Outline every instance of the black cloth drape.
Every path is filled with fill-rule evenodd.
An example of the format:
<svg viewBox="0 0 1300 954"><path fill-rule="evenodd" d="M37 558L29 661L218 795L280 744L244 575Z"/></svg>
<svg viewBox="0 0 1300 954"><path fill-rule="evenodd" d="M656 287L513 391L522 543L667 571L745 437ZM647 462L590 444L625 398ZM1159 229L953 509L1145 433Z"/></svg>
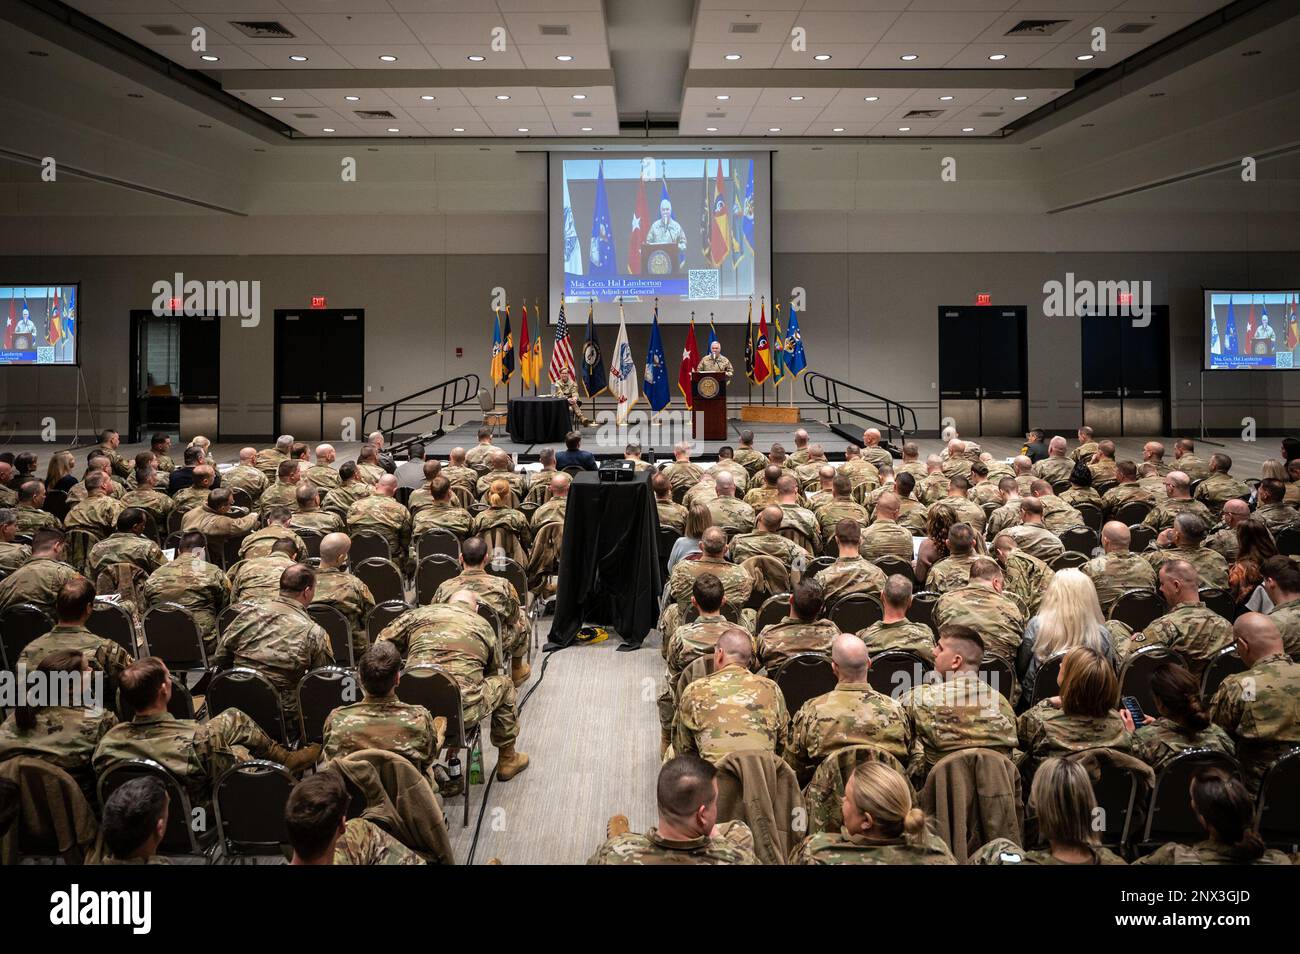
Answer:
<svg viewBox="0 0 1300 954"><path fill-rule="evenodd" d="M571 415L567 401L562 398L528 397L511 397L508 402L508 428L512 441L523 444L546 443L563 443L571 425Z"/></svg>
<svg viewBox="0 0 1300 954"><path fill-rule="evenodd" d="M569 492L560 561L560 575L551 640L552 646L568 646L584 622L613 627L629 647L638 646L656 624L662 581L658 551L658 514L649 480L654 471L647 469L628 482L600 482L596 472L577 474Z"/></svg>

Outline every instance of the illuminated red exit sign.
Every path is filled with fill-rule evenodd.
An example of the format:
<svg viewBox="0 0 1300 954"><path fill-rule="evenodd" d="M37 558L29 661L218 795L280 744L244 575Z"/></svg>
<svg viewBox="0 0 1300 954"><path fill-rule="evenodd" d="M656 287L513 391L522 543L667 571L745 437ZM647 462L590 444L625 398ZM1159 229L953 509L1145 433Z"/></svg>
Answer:
<svg viewBox="0 0 1300 954"><path fill-rule="evenodd" d="M182 299L178 298L173 298L168 300L169 314L179 314L184 312Z"/></svg>
<svg viewBox="0 0 1300 954"><path fill-rule="evenodd" d="M326 296L312 296L311 301L311 307L314 309L323 309L327 307Z"/></svg>
<svg viewBox="0 0 1300 954"><path fill-rule="evenodd" d="M991 305L991 294L987 293L977 293L976 300L976 304L980 306L986 306Z"/></svg>
<svg viewBox="0 0 1300 954"><path fill-rule="evenodd" d="M1123 306L1129 306L1132 302L1132 293L1119 292L1117 304Z"/></svg>

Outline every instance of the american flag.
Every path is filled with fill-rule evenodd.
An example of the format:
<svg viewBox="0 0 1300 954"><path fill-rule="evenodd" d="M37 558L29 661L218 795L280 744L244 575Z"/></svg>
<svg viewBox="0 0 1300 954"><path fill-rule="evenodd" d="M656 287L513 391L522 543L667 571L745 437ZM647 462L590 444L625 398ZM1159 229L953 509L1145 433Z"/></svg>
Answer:
<svg viewBox="0 0 1300 954"><path fill-rule="evenodd" d="M550 381L555 382L566 376L571 379L576 378L574 357L569 339L567 322L565 312L563 298L561 300L558 318L555 328L555 341L548 373Z"/></svg>

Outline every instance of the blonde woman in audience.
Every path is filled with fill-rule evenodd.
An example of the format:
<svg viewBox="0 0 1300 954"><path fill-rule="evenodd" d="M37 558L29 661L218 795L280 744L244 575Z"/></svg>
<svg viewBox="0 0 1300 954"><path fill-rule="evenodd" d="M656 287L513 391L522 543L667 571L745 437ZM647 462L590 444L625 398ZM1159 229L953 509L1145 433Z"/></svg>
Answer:
<svg viewBox="0 0 1300 954"><path fill-rule="evenodd" d="M1266 848L1255 828L1255 804L1240 779L1217 768L1198 773L1189 787L1191 806L1207 837L1194 845L1168 843L1134 863L1158 865L1288 865L1293 862L1281 851Z"/></svg>
<svg viewBox="0 0 1300 954"><path fill-rule="evenodd" d="M1028 620L1017 658L1017 667L1024 698L1032 698L1038 670L1041 664L1057 652L1083 646L1093 649L1115 665L1116 656L1094 584L1080 569L1070 568L1057 571L1045 592L1037 615Z"/></svg>
<svg viewBox="0 0 1300 954"><path fill-rule="evenodd" d="M1039 833L1047 848L1027 851L1008 839L998 839L989 843L972 856L968 863L986 865L1125 865L1123 859L1099 843L1099 832L1093 827L1098 807L1087 769L1080 762L1050 757L1039 768L1033 779L1028 803L1031 813L1036 816Z"/></svg>
<svg viewBox="0 0 1300 954"><path fill-rule="evenodd" d="M915 805L912 787L906 778L896 770L882 763L866 762L857 767L846 784L841 807L844 823L839 833L823 832L810 836L792 852L790 864L862 864L891 865L895 864L952 865L955 861L946 844L928 829L924 812Z"/></svg>
<svg viewBox="0 0 1300 954"><path fill-rule="evenodd" d="M47 490L60 490L67 493L79 482L73 472L76 464L74 455L68 450L55 452L50 459L46 477L44 482Z"/></svg>
<svg viewBox="0 0 1300 954"><path fill-rule="evenodd" d="M1020 749L1027 754L1020 766L1026 777L1030 777L1036 764L1050 757L1099 747L1127 751L1131 748L1130 736L1118 712L1119 686L1114 668L1104 655L1090 647L1078 646L1067 653L1062 662L1060 673L1060 695L1040 702L1021 715L1018 722Z"/></svg>
<svg viewBox="0 0 1300 954"><path fill-rule="evenodd" d="M1158 773L1178 754L1191 748L1205 748L1235 756L1235 746L1231 737L1219 726L1212 723L1201 699L1199 682L1183 666L1167 662L1152 673L1150 688L1155 700L1156 715L1146 714L1143 725L1135 727L1131 714L1125 709L1120 709L1120 715L1132 737L1133 754L1145 761Z"/></svg>
<svg viewBox="0 0 1300 954"><path fill-rule="evenodd" d="M527 518L521 511L512 508L512 490L508 481L503 478L496 478L489 486L484 498L489 507L475 516L471 534L482 537L500 526L512 529L525 549L531 545L531 528Z"/></svg>
<svg viewBox="0 0 1300 954"><path fill-rule="evenodd" d="M684 534L675 541L668 560L667 568L670 573L676 563L692 553L700 552L699 541L705 531L713 526L712 513L704 502L695 502L689 506L685 521Z"/></svg>

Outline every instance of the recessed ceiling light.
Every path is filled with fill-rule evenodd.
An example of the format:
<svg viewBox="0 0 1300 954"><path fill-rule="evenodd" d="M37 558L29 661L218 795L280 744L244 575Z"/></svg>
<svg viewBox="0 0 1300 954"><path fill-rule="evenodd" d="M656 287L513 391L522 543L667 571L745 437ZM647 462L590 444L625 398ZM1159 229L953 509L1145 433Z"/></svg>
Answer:
<svg viewBox="0 0 1300 954"><path fill-rule="evenodd" d="M838 133L844 132L846 128L842 127L834 127L832 131Z"/></svg>
<svg viewBox="0 0 1300 954"><path fill-rule="evenodd" d="M390 133L396 133L400 131L399 128L395 127L390 127L386 130Z"/></svg>
<svg viewBox="0 0 1300 954"><path fill-rule="evenodd" d="M436 96L426 94L420 96L421 101L434 101Z"/></svg>
<svg viewBox="0 0 1300 954"><path fill-rule="evenodd" d="M1081 54L1076 56L1076 61L1088 61L1094 58L1093 54Z"/></svg>
<svg viewBox="0 0 1300 954"><path fill-rule="evenodd" d="M218 56L210 54L201 55L201 59L208 62L216 62L220 59Z"/></svg>
<svg viewBox="0 0 1300 954"><path fill-rule="evenodd" d="M587 98L586 94L577 93L572 95L573 100L584 100Z"/></svg>
<svg viewBox="0 0 1300 954"><path fill-rule="evenodd" d="M996 53L988 56L989 61L1000 61L1006 59L1006 54L1002 53Z"/></svg>
<svg viewBox="0 0 1300 954"><path fill-rule="evenodd" d="M974 127L963 127L962 131L965 132L972 132L974 131Z"/></svg>
<svg viewBox="0 0 1300 954"><path fill-rule="evenodd" d="M738 53L729 53L724 56L724 59L728 61L737 61L742 59L742 54Z"/></svg>
<svg viewBox="0 0 1300 954"><path fill-rule="evenodd" d="M569 62L573 60L573 55L561 54L560 55L556 55L555 59L560 62Z"/></svg>
<svg viewBox="0 0 1300 954"><path fill-rule="evenodd" d="M289 58L291 61L298 62L304 62L308 61L308 57L304 55L290 55Z"/></svg>
<svg viewBox="0 0 1300 954"><path fill-rule="evenodd" d="M776 133L781 131L781 127L769 127L768 131L771 133Z"/></svg>
<svg viewBox="0 0 1300 954"><path fill-rule="evenodd" d="M530 130L526 127L518 127L516 132L522 133L526 133Z"/></svg>
<svg viewBox="0 0 1300 954"><path fill-rule="evenodd" d="M879 96L873 96L868 96L864 97L864 101L869 102L875 102L879 100Z"/></svg>
<svg viewBox="0 0 1300 954"><path fill-rule="evenodd" d="M274 102L281 102L285 100L284 96L277 95L273 95L268 98Z"/></svg>
<svg viewBox="0 0 1300 954"><path fill-rule="evenodd" d="M727 94L719 94L714 97L718 101L728 101L731 97Z"/></svg>
<svg viewBox="0 0 1300 954"><path fill-rule="evenodd" d="M939 97L939 101L952 101L955 97L952 95L944 95Z"/></svg>
<svg viewBox="0 0 1300 954"><path fill-rule="evenodd" d="M1013 101L1021 102L1026 101L1029 97L1026 95L1018 95L1013 97Z"/></svg>
<svg viewBox="0 0 1300 954"><path fill-rule="evenodd" d="M898 127L898 131L901 132L909 132L911 127L903 126L905 127Z"/></svg>
<svg viewBox="0 0 1300 954"><path fill-rule="evenodd" d="M465 127L453 127L453 132L461 133L465 132Z"/></svg>
<svg viewBox="0 0 1300 954"><path fill-rule="evenodd" d="M814 55L814 60L821 62L828 61L832 58L831 54L822 53Z"/></svg>
<svg viewBox="0 0 1300 954"><path fill-rule="evenodd" d="M581 127L581 131L584 132L591 132L593 131L593 127L587 127L583 126L585 127Z"/></svg>
<svg viewBox="0 0 1300 954"><path fill-rule="evenodd" d="M394 62L398 60L397 56L389 54L379 55L379 59L384 62Z"/></svg>
<svg viewBox="0 0 1300 954"><path fill-rule="evenodd" d="M486 58L482 55L476 54L467 55L467 59L472 62L483 62Z"/></svg>
<svg viewBox="0 0 1300 954"><path fill-rule="evenodd" d="M360 100L360 97L355 95L346 95L345 98L346 101L355 102Z"/></svg>
<svg viewBox="0 0 1300 954"><path fill-rule="evenodd" d="M706 132L716 132L718 131L718 127L714 127L710 126L712 127L706 127Z"/></svg>
<svg viewBox="0 0 1300 954"><path fill-rule="evenodd" d="M333 133L337 130L331 127L324 127L321 132L328 133Z"/></svg>
<svg viewBox="0 0 1300 954"><path fill-rule="evenodd" d="M511 97L507 94L498 94L494 97L499 101L508 101Z"/></svg>
<svg viewBox="0 0 1300 954"><path fill-rule="evenodd" d="M801 95L793 95L789 97L790 101L795 102L803 101L805 97Z"/></svg>
<svg viewBox="0 0 1300 954"><path fill-rule="evenodd" d="M908 62L914 61L918 59L918 54L912 53L907 54L900 55L900 60Z"/></svg>

